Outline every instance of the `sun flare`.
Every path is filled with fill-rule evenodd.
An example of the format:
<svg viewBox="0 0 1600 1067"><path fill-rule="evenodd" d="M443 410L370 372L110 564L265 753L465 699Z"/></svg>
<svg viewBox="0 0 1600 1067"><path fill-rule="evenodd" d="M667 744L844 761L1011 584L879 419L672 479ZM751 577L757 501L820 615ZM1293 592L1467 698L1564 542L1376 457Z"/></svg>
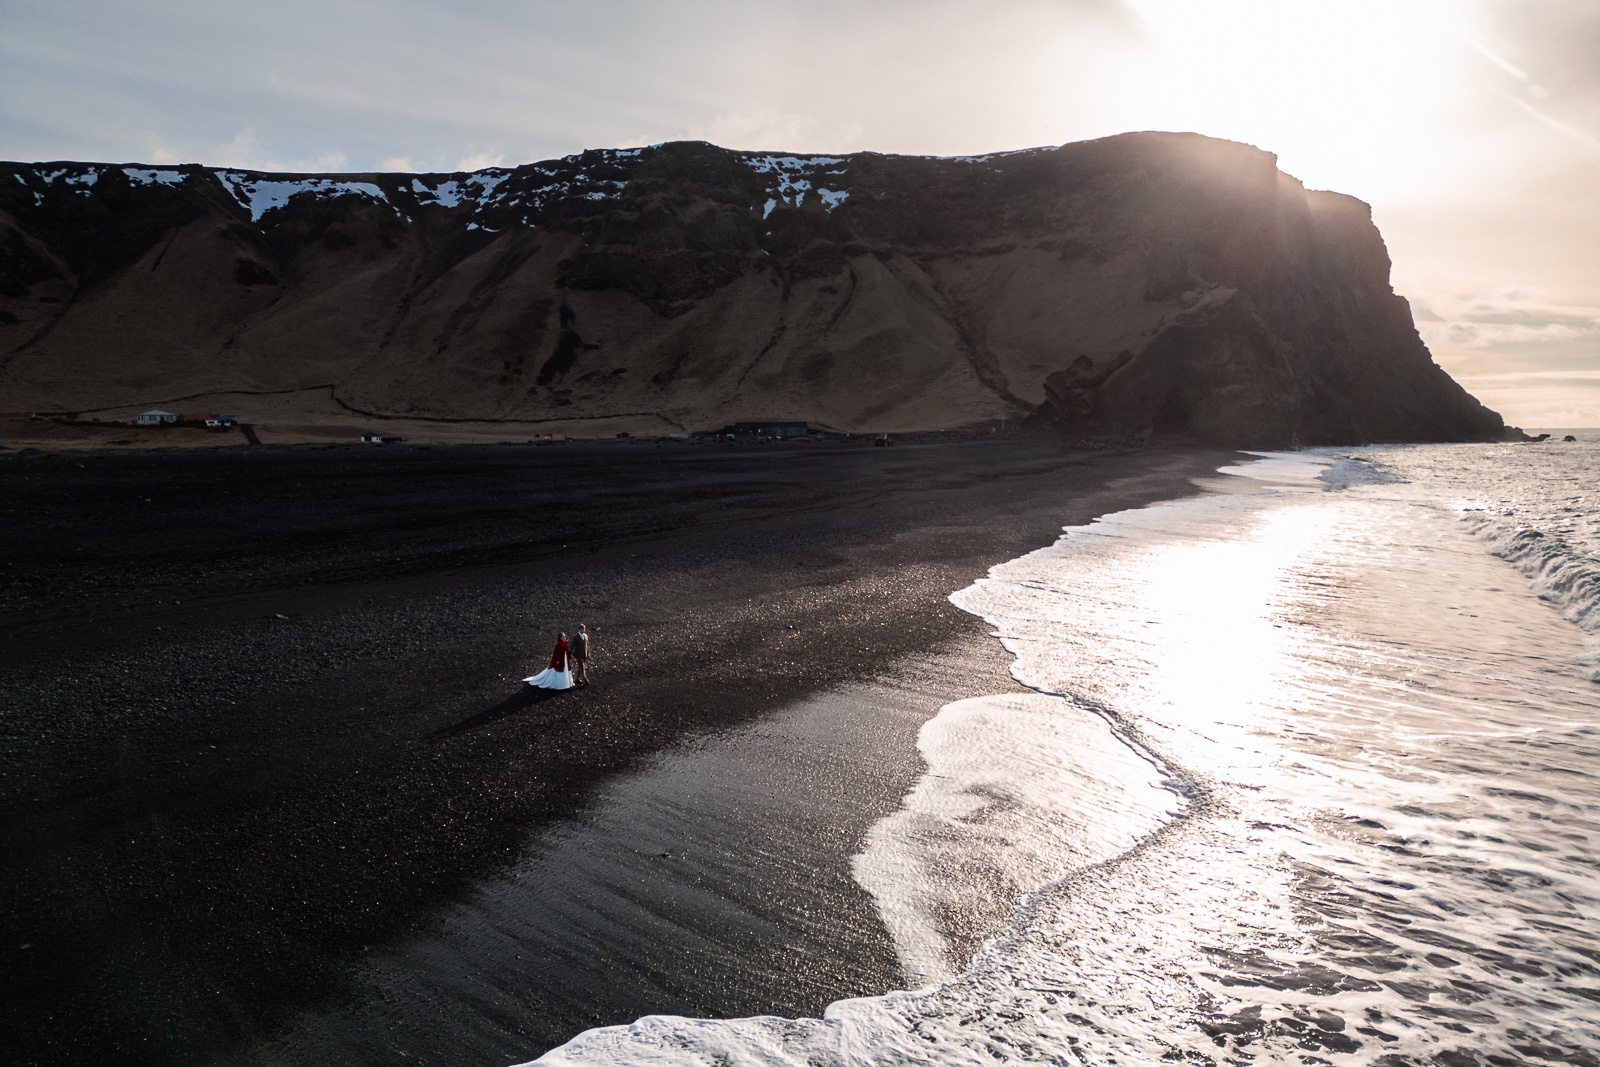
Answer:
<svg viewBox="0 0 1600 1067"><path fill-rule="evenodd" d="M1426 189L1452 161L1447 132L1460 96L1464 66L1472 60L1467 12L1459 5L1435 0L1402 3L1354 2L1337 6L1233 0L1197 5L1178 0L1132 0L1148 44L1123 71L1114 124L1130 128L1159 126L1197 131L1252 143L1279 153L1282 168L1314 187L1389 198Z"/></svg>

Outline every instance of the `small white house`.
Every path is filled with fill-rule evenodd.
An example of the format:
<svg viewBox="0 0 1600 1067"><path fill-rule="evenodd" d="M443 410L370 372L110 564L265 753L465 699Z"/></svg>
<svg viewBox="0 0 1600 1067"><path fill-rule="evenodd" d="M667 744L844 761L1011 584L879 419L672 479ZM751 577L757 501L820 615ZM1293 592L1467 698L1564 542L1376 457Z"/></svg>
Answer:
<svg viewBox="0 0 1600 1067"><path fill-rule="evenodd" d="M138 414L135 421L138 426L156 426L167 424L176 423L179 417L175 414L157 409L153 409Z"/></svg>

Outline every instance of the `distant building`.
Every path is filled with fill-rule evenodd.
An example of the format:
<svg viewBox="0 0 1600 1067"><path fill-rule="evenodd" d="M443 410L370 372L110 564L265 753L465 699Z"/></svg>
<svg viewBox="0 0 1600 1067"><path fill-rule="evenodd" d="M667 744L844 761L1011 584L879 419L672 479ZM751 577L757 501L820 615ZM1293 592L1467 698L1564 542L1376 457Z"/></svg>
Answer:
<svg viewBox="0 0 1600 1067"><path fill-rule="evenodd" d="M803 422L761 421L736 422L731 428L731 432L738 434L749 434L779 438L807 436L809 426Z"/></svg>
<svg viewBox="0 0 1600 1067"><path fill-rule="evenodd" d="M153 409L138 414L135 421L138 426L157 426L167 424L176 423L179 417L175 414L157 409Z"/></svg>

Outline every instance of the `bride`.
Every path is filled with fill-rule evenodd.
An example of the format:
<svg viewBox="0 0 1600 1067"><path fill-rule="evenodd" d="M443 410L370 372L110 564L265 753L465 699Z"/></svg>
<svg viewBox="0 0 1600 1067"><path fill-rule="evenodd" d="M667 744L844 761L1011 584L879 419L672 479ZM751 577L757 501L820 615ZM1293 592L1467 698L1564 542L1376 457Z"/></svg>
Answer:
<svg viewBox="0 0 1600 1067"><path fill-rule="evenodd" d="M572 688L574 684L572 676L567 637L566 633L561 633L553 651L548 668L538 674L523 679L526 683L538 687L558 690Z"/></svg>

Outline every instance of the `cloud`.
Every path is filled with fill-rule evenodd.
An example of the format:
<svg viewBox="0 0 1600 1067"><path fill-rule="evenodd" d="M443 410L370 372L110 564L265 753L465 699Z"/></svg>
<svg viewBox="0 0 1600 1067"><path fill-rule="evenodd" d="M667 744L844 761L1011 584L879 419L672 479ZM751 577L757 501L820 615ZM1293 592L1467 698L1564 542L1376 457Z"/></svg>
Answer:
<svg viewBox="0 0 1600 1067"><path fill-rule="evenodd" d="M1600 166L1600 137L1556 118L1511 93L1500 93L1502 97L1526 112L1544 125L1560 134L1580 148L1584 156L1594 163Z"/></svg>
<svg viewBox="0 0 1600 1067"><path fill-rule="evenodd" d="M1592 323L1582 326L1565 323L1546 323L1540 324L1514 323L1446 322L1439 325L1427 327L1424 331L1425 338L1432 332L1442 343L1452 347L1483 349L1517 346L1557 345L1592 337L1600 337L1600 326Z"/></svg>
<svg viewBox="0 0 1600 1067"><path fill-rule="evenodd" d="M1521 386L1534 387L1553 385L1600 390L1600 370L1579 370L1571 371L1515 372L1464 376L1463 380L1513 387Z"/></svg>
<svg viewBox="0 0 1600 1067"><path fill-rule="evenodd" d="M1431 350L1460 353L1474 351L1559 360L1564 364L1574 357L1600 356L1600 308L1551 303L1540 290L1509 286L1497 293L1467 297L1442 305L1442 311L1428 305L1426 315L1415 315L1416 326Z"/></svg>
<svg viewBox="0 0 1600 1067"><path fill-rule="evenodd" d="M248 169L258 165L258 151L263 140L253 127L247 127L239 132L232 140L218 149L215 157L220 165Z"/></svg>
<svg viewBox="0 0 1600 1067"><path fill-rule="evenodd" d="M474 153L460 159L454 169L458 171L471 172L505 165L506 156L502 152L491 150Z"/></svg>
<svg viewBox="0 0 1600 1067"><path fill-rule="evenodd" d="M1479 40L1468 38L1465 43L1480 54L1495 66L1522 82L1531 84L1532 80L1525 72L1502 57Z"/></svg>
<svg viewBox="0 0 1600 1067"><path fill-rule="evenodd" d="M1517 372L1494 374L1455 374L1456 381L1489 407L1502 413L1515 412L1514 416L1508 415L1507 420L1526 429L1600 427L1600 369L1544 372Z"/></svg>
<svg viewBox="0 0 1600 1067"><path fill-rule="evenodd" d="M1537 287L1512 285L1484 294L1436 298L1428 305L1439 317L1417 320L1417 328L1436 359L1464 388L1515 425L1553 427L1600 426L1600 305L1559 302Z"/></svg>
<svg viewBox="0 0 1600 1067"><path fill-rule="evenodd" d="M723 147L742 149L772 149L801 152L852 152L862 148L864 129L854 122L825 122L813 116L793 113L756 112L721 114L707 124L691 127L688 132L689 139L707 141Z"/></svg>

